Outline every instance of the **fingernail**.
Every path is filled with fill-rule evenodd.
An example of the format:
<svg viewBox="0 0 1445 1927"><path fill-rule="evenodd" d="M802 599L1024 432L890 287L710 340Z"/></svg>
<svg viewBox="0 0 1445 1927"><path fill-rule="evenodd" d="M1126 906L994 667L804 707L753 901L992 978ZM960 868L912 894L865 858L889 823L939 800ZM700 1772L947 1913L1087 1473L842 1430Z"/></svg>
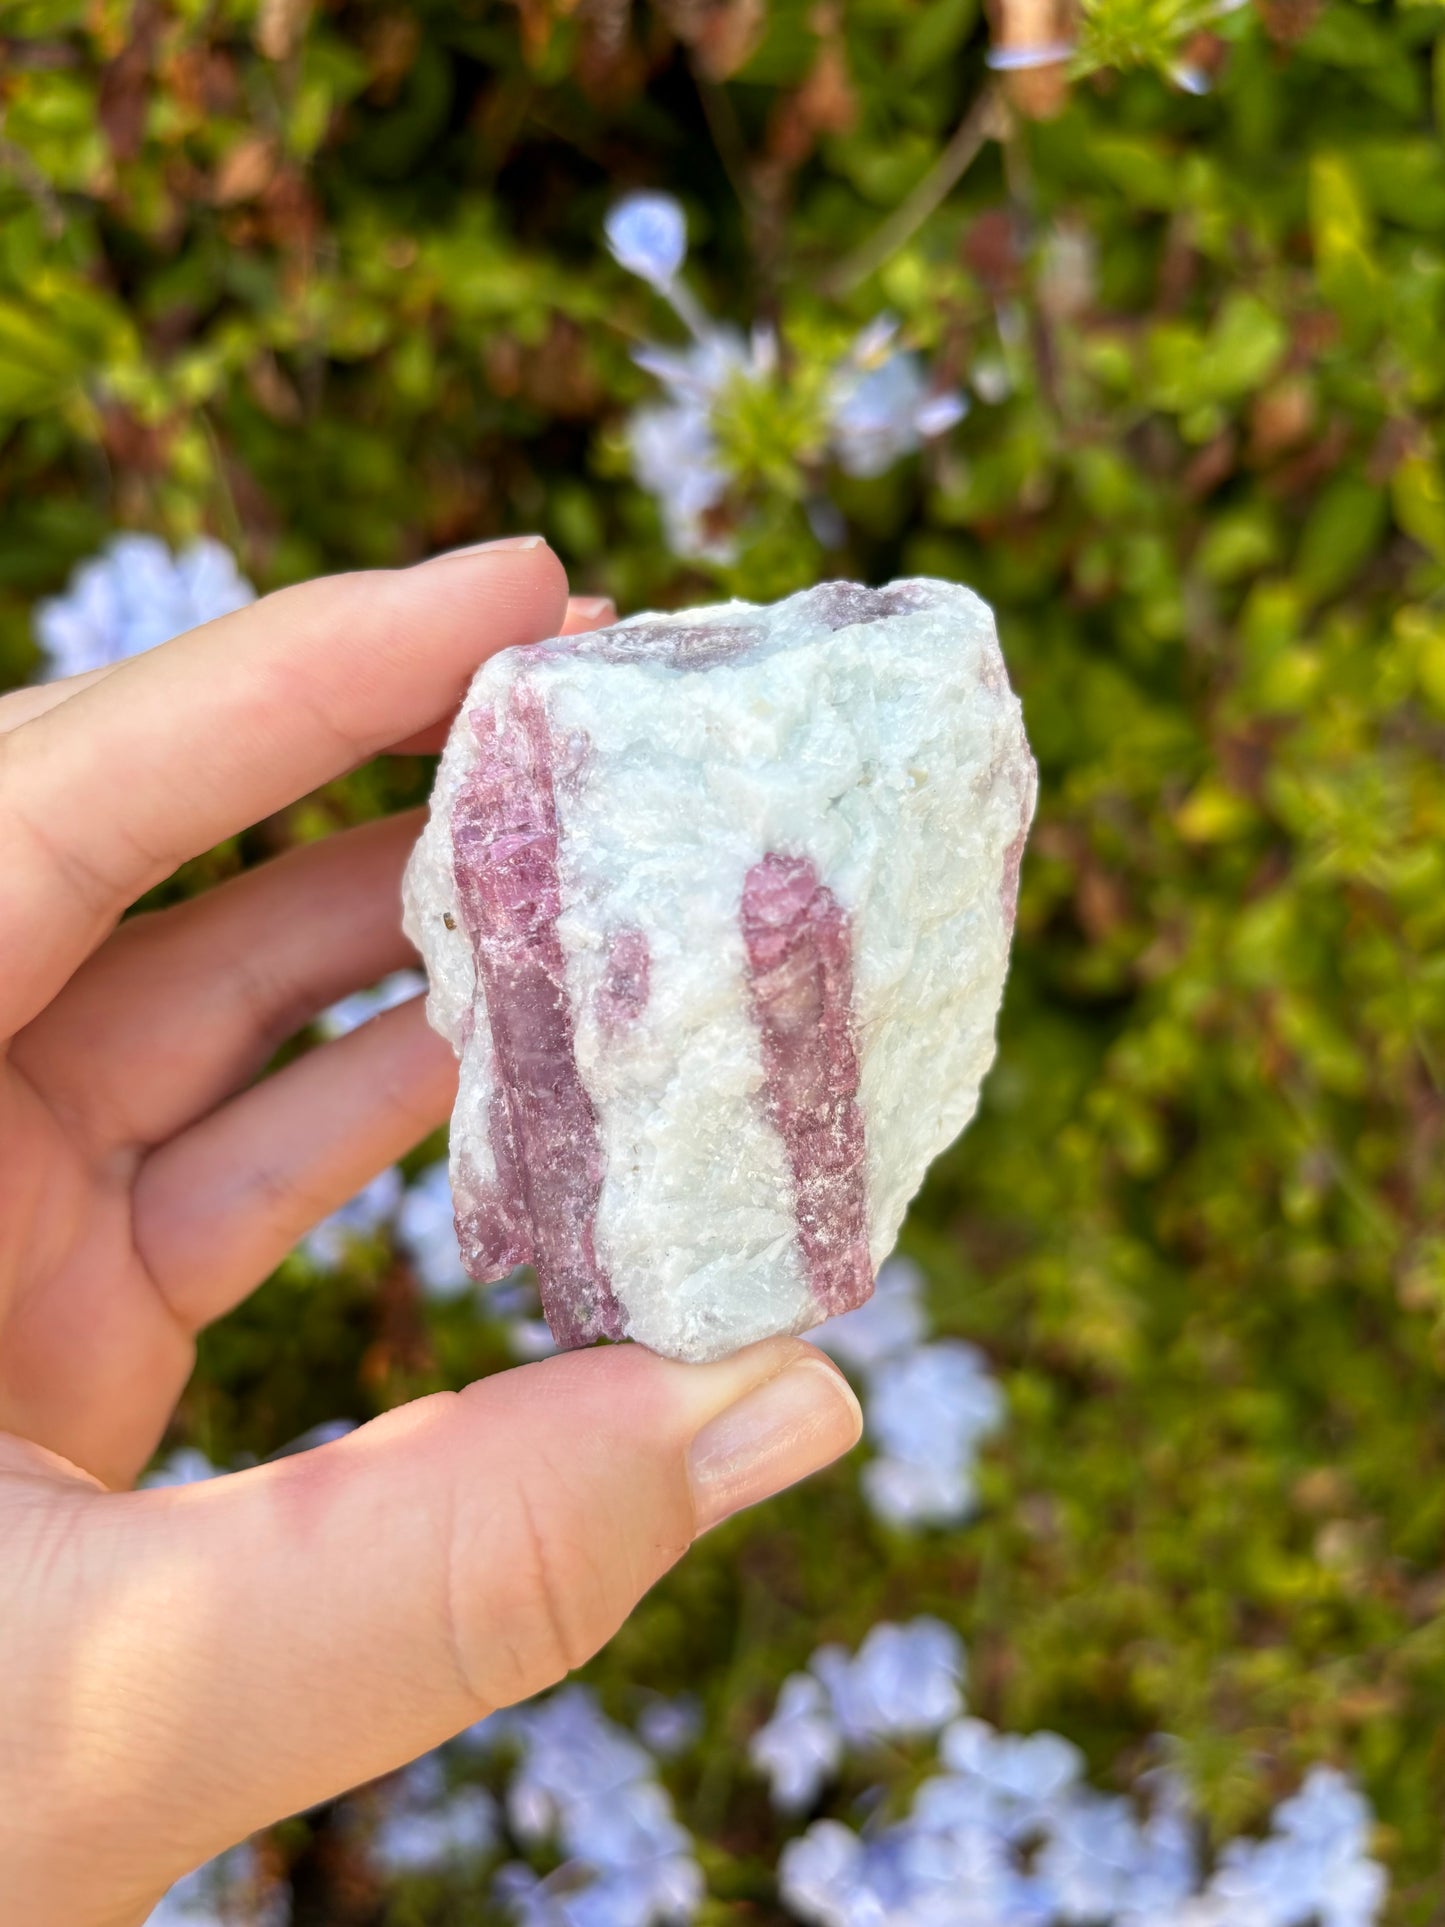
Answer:
<svg viewBox="0 0 1445 1927"><path fill-rule="evenodd" d="M745 1507L765 1499L833 1461L855 1444L862 1431L862 1414L854 1394L841 1374L821 1359L795 1362L710 1421L694 1439L688 1461L699 1534Z"/></svg>
<svg viewBox="0 0 1445 1927"><path fill-rule="evenodd" d="M569 602L569 612L584 620L602 624L615 620L617 611L613 599L605 596L573 596Z"/></svg>
<svg viewBox="0 0 1445 1927"><path fill-rule="evenodd" d="M539 534L522 534L509 536L469 545L444 553L429 560L437 561L463 558L486 552L535 550L546 546L546 538Z"/></svg>

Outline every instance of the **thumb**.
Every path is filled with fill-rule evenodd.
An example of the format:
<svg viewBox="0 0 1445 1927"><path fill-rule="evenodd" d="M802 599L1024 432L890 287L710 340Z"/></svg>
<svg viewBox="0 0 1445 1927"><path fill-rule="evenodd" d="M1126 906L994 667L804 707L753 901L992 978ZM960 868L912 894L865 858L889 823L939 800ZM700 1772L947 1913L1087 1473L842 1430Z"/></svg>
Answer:
<svg viewBox="0 0 1445 1927"><path fill-rule="evenodd" d="M777 1339L710 1366L681 1366L631 1345L556 1357L392 1412L334 1444L198 1486L122 1495L77 1491L69 1499L82 1516L62 1542L80 1549L71 1605L51 1614L64 1654L30 1669L31 1678L64 1679L66 1710L44 1790L44 1825L23 1827L4 1865L35 1863L31 1922L106 1923L137 1919L170 1879L261 1826L403 1764L489 1711L549 1686L593 1654L700 1531L834 1459L858 1439L862 1416L844 1379L817 1350L794 1339ZM85 1867L61 1863L42 1875L32 1841L86 1838Z"/></svg>

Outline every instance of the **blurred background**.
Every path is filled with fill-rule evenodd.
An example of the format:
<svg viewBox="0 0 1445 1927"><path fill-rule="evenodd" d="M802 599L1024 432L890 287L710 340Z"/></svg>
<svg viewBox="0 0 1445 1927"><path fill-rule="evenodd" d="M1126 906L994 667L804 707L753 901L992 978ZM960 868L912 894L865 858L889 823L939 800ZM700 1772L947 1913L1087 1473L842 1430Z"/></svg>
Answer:
<svg viewBox="0 0 1445 1927"><path fill-rule="evenodd" d="M1043 777L996 1065L972 1130L933 1170L874 1305L826 1336L869 1408L870 1440L834 1473L710 1535L573 1687L475 1731L397 1778L289 1822L181 1885L156 1922L381 1927L516 1920L535 1927L804 1920L830 1927L1348 1927L1445 1919L1445 1096L1445 494L1441 450L1445 268L1445 12L1387 0L997 0L390 0L9 0L0 10L0 687L113 660L287 580L540 528L583 591L633 609L924 572L971 583L992 603ZM546 1349L525 1280L483 1297L458 1272L437 1138L318 1231L245 1306L209 1333L154 1478L211 1477ZM426 796L430 764L401 758L360 771L191 864L156 897L192 893L281 849ZM297 1051L417 987L406 977L328 1013Z"/></svg>

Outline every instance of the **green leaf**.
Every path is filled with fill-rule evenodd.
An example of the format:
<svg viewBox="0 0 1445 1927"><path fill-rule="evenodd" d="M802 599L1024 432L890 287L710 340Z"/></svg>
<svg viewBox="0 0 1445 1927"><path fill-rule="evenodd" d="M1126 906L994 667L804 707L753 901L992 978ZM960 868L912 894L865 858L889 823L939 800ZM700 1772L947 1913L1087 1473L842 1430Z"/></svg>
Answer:
<svg viewBox="0 0 1445 1927"><path fill-rule="evenodd" d="M1356 475L1344 475L1333 482L1319 497L1303 529L1295 566L1296 581L1310 601L1319 601L1338 593L1354 579L1379 546L1389 516L1385 491Z"/></svg>
<svg viewBox="0 0 1445 1927"><path fill-rule="evenodd" d="M978 18L978 0L930 0L900 35L897 64L900 75L912 78L930 75L942 63L952 58Z"/></svg>
<svg viewBox="0 0 1445 1927"><path fill-rule="evenodd" d="M1168 210L1176 204L1181 184L1177 157L1163 142L1111 133L1099 133L1090 142L1086 152L1094 169L1105 178L1134 206L1152 210Z"/></svg>
<svg viewBox="0 0 1445 1927"><path fill-rule="evenodd" d="M1384 280L1372 252L1373 226L1367 202L1355 170L1341 153L1316 155L1311 164L1309 179L1310 225L1321 290L1359 339L1369 333L1379 318L1385 297Z"/></svg>
<svg viewBox="0 0 1445 1927"><path fill-rule="evenodd" d="M42 316L13 302L0 300L0 415L15 417L33 414L56 405L73 386L83 364L71 343Z"/></svg>
<svg viewBox="0 0 1445 1927"><path fill-rule="evenodd" d="M1438 139L1422 137L1365 141L1348 148L1348 163L1361 194L1376 213L1404 227L1429 232L1445 231L1445 154Z"/></svg>
<svg viewBox="0 0 1445 1927"><path fill-rule="evenodd" d="M1423 455L1417 455L1400 464L1392 478L1391 493L1395 516L1401 528L1423 546L1436 560L1445 561L1445 481L1436 462Z"/></svg>
<svg viewBox="0 0 1445 1927"><path fill-rule="evenodd" d="M1196 330L1175 322L1161 323L1154 329L1150 340L1154 398L1158 406L1187 417L1196 415L1199 425L1195 440L1218 431L1217 404L1238 399L1264 385L1278 366L1288 345L1288 335L1278 315L1254 294L1236 291L1227 296L1208 335L1201 338Z"/></svg>
<svg viewBox="0 0 1445 1927"><path fill-rule="evenodd" d="M1277 367L1288 345L1288 333L1276 311L1253 294L1242 292L1231 294L1222 306L1206 348L1212 391L1226 398L1247 394L1262 386Z"/></svg>

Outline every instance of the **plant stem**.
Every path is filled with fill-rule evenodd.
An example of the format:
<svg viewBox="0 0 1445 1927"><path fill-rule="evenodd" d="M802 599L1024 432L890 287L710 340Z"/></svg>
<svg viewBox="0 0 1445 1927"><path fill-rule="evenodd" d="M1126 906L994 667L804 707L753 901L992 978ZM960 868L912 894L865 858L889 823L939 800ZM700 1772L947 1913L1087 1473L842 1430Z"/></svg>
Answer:
<svg viewBox="0 0 1445 1927"><path fill-rule="evenodd" d="M850 293L886 262L904 244L947 197L989 139L1001 139L1008 125L1007 109L997 89L991 85L982 92L922 180L865 242L822 279L823 292L835 298Z"/></svg>

